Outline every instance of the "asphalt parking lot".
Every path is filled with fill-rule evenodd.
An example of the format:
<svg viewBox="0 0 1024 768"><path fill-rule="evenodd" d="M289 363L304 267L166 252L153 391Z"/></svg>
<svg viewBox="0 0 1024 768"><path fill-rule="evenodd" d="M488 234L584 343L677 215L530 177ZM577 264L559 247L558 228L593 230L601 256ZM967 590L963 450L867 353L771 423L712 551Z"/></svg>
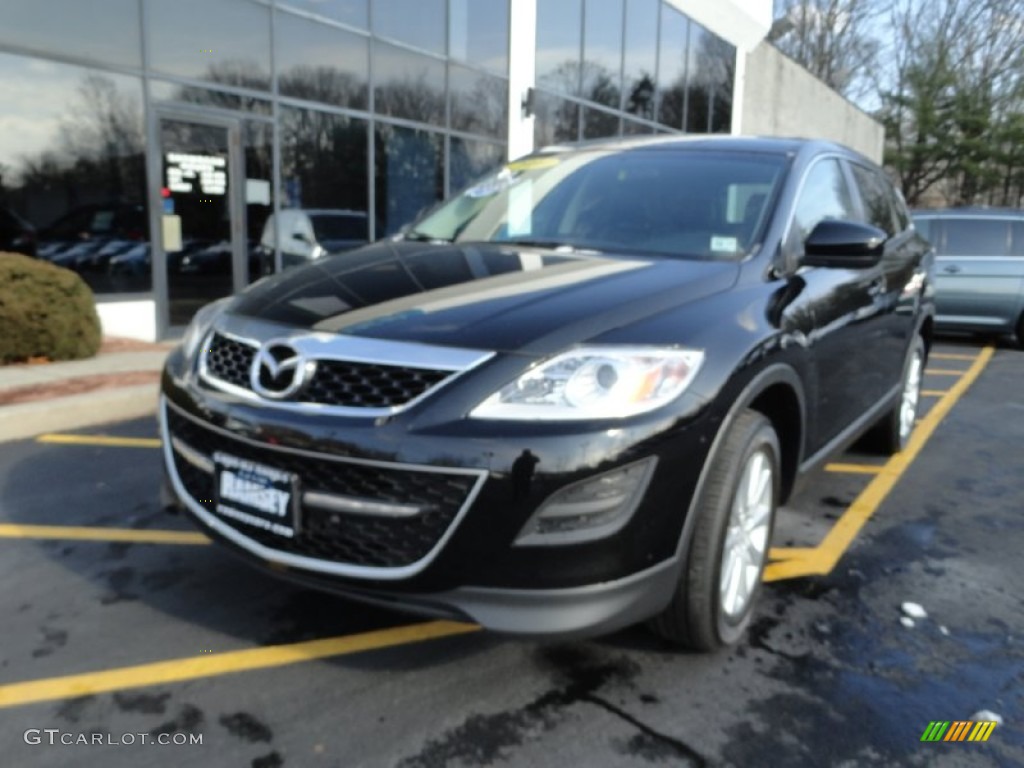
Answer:
<svg viewBox="0 0 1024 768"><path fill-rule="evenodd" d="M194 533L186 520L159 511L160 460L154 420L143 419L80 432L0 445L0 611L0 718L5 766L456 766L461 765L1024 766L1024 602L1020 564L1024 522L1024 351L944 340L934 350L926 375L923 413L909 450L889 461L852 451L817 474L780 514L766 588L750 636L731 652L707 656L676 653L639 627L594 641L543 644L493 636L463 625L395 614L290 586L252 569ZM931 721L967 721L986 709L1004 719L985 742L920 741ZM928 613L911 627L901 624L901 603L918 602ZM201 738L202 744L153 744L164 741Z"/></svg>

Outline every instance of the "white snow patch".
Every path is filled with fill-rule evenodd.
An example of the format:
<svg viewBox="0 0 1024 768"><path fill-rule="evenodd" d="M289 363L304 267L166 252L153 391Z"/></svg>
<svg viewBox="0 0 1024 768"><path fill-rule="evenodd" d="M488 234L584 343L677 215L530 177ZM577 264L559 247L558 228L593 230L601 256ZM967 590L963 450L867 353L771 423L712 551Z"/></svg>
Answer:
<svg viewBox="0 0 1024 768"><path fill-rule="evenodd" d="M901 604L901 609L904 614L910 618L919 620L927 617L927 613L921 605L913 602L905 602Z"/></svg>
<svg viewBox="0 0 1024 768"><path fill-rule="evenodd" d="M939 628L940 633L944 635L945 636L949 636L950 632L948 628L944 625L940 625Z"/></svg>
<svg viewBox="0 0 1024 768"><path fill-rule="evenodd" d="M914 628L915 624L914 620L906 616L900 616L900 622L904 627L909 628Z"/></svg>

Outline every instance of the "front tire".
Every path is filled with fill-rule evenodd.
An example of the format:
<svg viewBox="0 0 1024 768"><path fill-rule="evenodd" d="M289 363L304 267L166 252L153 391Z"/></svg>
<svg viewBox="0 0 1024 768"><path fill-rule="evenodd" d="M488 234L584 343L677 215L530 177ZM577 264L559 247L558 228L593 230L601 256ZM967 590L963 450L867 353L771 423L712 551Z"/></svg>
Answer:
<svg viewBox="0 0 1024 768"><path fill-rule="evenodd" d="M745 410L738 415L713 458L700 498L694 508L697 517L680 580L669 606L651 622L657 633L674 644L691 650L708 651L736 643L742 636L750 620L767 558L780 488L780 450L777 436L768 419L753 410Z"/></svg>
<svg viewBox="0 0 1024 768"><path fill-rule="evenodd" d="M874 429L873 438L874 447L883 455L893 455L905 449L913 432L919 407L926 356L926 349L922 336L916 336L905 361L899 402Z"/></svg>

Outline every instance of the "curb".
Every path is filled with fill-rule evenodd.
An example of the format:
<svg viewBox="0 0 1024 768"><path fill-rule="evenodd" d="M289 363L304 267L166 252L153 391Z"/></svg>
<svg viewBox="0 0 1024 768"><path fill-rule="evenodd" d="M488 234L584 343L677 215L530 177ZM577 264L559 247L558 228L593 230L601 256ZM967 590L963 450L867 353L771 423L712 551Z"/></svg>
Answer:
<svg viewBox="0 0 1024 768"><path fill-rule="evenodd" d="M49 432L83 428L155 414L157 405L158 383L153 383L97 391L57 398L0 407L0 443L30 438Z"/></svg>

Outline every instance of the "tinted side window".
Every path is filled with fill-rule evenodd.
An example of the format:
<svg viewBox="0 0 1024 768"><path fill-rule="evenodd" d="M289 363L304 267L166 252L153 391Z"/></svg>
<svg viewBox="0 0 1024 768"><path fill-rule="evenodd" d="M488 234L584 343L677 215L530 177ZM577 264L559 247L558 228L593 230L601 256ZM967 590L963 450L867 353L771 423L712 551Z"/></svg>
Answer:
<svg viewBox="0 0 1024 768"><path fill-rule="evenodd" d="M1024 256L1024 221L1013 222L1012 227L1012 238L1013 242L1012 249L1012 255L1019 256Z"/></svg>
<svg viewBox="0 0 1024 768"><path fill-rule="evenodd" d="M945 255L986 257L991 256L1005 256L1009 254L1010 222L1003 220L969 219L947 219L944 226L945 232L944 243L940 253Z"/></svg>
<svg viewBox="0 0 1024 768"><path fill-rule="evenodd" d="M918 218L914 221L916 230L920 233L921 236L928 240L934 245L936 245L937 236L937 232L933 235L934 228L933 225L933 220L929 218Z"/></svg>
<svg viewBox="0 0 1024 768"><path fill-rule="evenodd" d="M892 194L891 186L885 178L873 170L851 162L851 168L864 205L867 222L885 231L891 236L896 233L896 228L894 223L893 210L890 200Z"/></svg>
<svg viewBox="0 0 1024 768"><path fill-rule="evenodd" d="M790 243L802 245L815 226L824 219L856 220L855 210L850 192L838 161L830 159L817 162L807 174L794 211L793 227L790 236Z"/></svg>

